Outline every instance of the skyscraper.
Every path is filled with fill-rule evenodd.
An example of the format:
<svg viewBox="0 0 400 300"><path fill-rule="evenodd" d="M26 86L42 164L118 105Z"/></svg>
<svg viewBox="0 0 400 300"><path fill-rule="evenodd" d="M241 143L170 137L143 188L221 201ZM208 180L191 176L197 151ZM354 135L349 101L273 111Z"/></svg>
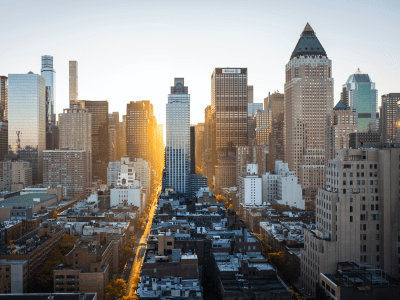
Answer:
<svg viewBox="0 0 400 300"><path fill-rule="evenodd" d="M269 137L268 148L269 152L267 162L267 171L272 173L275 168L275 161L283 161L285 156L284 155L284 94L278 93L280 92L276 92L272 94L265 98L264 107L271 107L271 121Z"/></svg>
<svg viewBox="0 0 400 300"><path fill-rule="evenodd" d="M381 112L379 121L380 127L381 137L382 143L400 143L400 93L389 93L391 94L382 95L382 105L380 110Z"/></svg>
<svg viewBox="0 0 400 300"><path fill-rule="evenodd" d="M375 83L371 79L368 74L362 73L359 68L356 73L351 75L343 86L343 90L341 98L344 103L351 108L352 111L356 113L358 132L377 132L379 119L377 111L378 105L378 92L375 88Z"/></svg>
<svg viewBox="0 0 400 300"><path fill-rule="evenodd" d="M41 183L43 178L43 152L46 148L46 83L45 78L37 74L30 72L27 74L9 74L8 78L9 90L8 112L9 128L8 135L9 149L15 153L19 153L21 160L30 162L32 169L32 181L36 183Z"/></svg>
<svg viewBox="0 0 400 300"><path fill-rule="evenodd" d="M190 96L188 93L188 88L184 84L184 78L175 78L174 82L174 86L171 87L171 92L168 97L168 102L166 105L166 166L165 165L166 171L166 188L172 188L176 191L185 195L189 194L190 172Z"/></svg>
<svg viewBox="0 0 400 300"><path fill-rule="evenodd" d="M81 108L81 104L77 102L70 108L64 109L62 114L59 114L60 143L60 149L78 150L82 150L86 151L88 157L86 158L87 166L86 180L88 184L92 182L92 114L86 109Z"/></svg>
<svg viewBox="0 0 400 300"><path fill-rule="evenodd" d="M215 141L214 150L218 151L224 148L231 146L247 145L247 111L248 107L247 86L247 68L236 69L228 68L224 69L220 68L216 68L211 77L211 111L214 122L214 127Z"/></svg>
<svg viewBox="0 0 400 300"><path fill-rule="evenodd" d="M71 108L73 104L77 99L78 101L78 62L76 61L69 61L69 98L70 106Z"/></svg>
<svg viewBox="0 0 400 300"><path fill-rule="evenodd" d="M0 76L0 116L1 120L0 121L7 121L8 119L8 77L6 76Z"/></svg>
<svg viewBox="0 0 400 300"><path fill-rule="evenodd" d="M192 125L194 126L190 126L190 173L192 174L196 174L196 157L195 152L196 148L195 146L195 142L196 126Z"/></svg>
<svg viewBox="0 0 400 300"><path fill-rule="evenodd" d="M150 155L149 151L150 143L150 119L153 115L153 105L147 100L144 100L135 102L132 101L127 104L126 127L126 153L132 161L136 158L142 158L148 161Z"/></svg>
<svg viewBox="0 0 400 300"><path fill-rule="evenodd" d="M79 100L83 108L87 109L88 112L91 113L91 117L92 123L91 127L92 131L92 172L93 180L95 181L99 179L103 181L103 182L107 182L107 170L109 159L109 150L108 115L108 101L104 100L103 101L99 101Z"/></svg>
<svg viewBox="0 0 400 300"><path fill-rule="evenodd" d="M214 183L218 181L220 188L227 184L236 183L236 172L234 164L232 165L231 161L235 162L235 146L242 146L248 144L247 112L248 108L248 99L247 72L247 68L215 68L211 77L211 110L212 132L211 140L212 144L212 164L214 169L209 176L216 176L216 168L219 160L222 164L220 170L230 170L223 176L225 180L218 180L215 178ZM234 178L227 178L232 175Z"/></svg>
<svg viewBox="0 0 400 300"><path fill-rule="evenodd" d="M302 186L306 191L306 195L309 199L314 197L318 187L322 187L324 182L324 160L325 156L324 141L326 122L326 115L332 111L333 105L333 90L332 63L308 22L286 66L285 101L285 160L289 165L289 169L294 170Z"/></svg>
<svg viewBox="0 0 400 300"><path fill-rule="evenodd" d="M8 122L4 121L0 121L0 161L3 161L5 157L8 153Z"/></svg>
<svg viewBox="0 0 400 300"><path fill-rule="evenodd" d="M47 94L47 124L55 124L56 120L55 111L56 89L56 72L53 67L53 56L47 55L42 56L42 61L41 76L45 78L46 82Z"/></svg>
<svg viewBox="0 0 400 300"><path fill-rule="evenodd" d="M119 125L119 112L114 112L110 114L109 115L109 160L111 161L115 161L117 160L118 152L118 145Z"/></svg>

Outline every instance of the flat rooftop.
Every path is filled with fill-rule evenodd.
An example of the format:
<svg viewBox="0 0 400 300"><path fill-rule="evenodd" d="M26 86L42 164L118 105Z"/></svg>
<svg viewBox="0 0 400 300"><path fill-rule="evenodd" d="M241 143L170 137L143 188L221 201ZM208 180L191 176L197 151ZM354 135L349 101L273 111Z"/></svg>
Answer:
<svg viewBox="0 0 400 300"><path fill-rule="evenodd" d="M78 300L82 299L80 297L84 295L86 296L85 300L92 300L96 297L96 293L80 293L82 294L74 293L65 294L61 293L53 293L55 294L47 293L40 293L36 294L32 293L25 293L23 294L0 294L0 299L5 300L9 300L7 299L14 300L22 299L37 300L48 300L49 296L53 296L55 300Z"/></svg>
<svg viewBox="0 0 400 300"><path fill-rule="evenodd" d="M57 196L57 195L48 194L42 193L35 193L31 194L28 194L12 197L0 202L0 206L3 207L24 206L35 206L43 203L55 198L56 200ZM34 201L34 199L40 199L40 201Z"/></svg>

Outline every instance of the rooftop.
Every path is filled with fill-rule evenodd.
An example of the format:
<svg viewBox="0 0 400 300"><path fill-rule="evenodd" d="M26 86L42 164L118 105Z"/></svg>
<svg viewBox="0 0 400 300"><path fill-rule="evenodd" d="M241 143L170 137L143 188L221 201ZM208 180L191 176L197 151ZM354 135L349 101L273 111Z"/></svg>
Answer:
<svg viewBox="0 0 400 300"><path fill-rule="evenodd" d="M57 198L57 196L56 195L40 193L36 193L32 194L29 194L12 197L0 202L1 207L12 207L17 205L20 206L35 206L52 199Z"/></svg>
<svg viewBox="0 0 400 300"><path fill-rule="evenodd" d="M309 23L307 23L294 50L292 54L290 59L297 57L308 55L315 55L319 56L319 55L327 57L327 55L324 49L316 36L314 31L311 27Z"/></svg>

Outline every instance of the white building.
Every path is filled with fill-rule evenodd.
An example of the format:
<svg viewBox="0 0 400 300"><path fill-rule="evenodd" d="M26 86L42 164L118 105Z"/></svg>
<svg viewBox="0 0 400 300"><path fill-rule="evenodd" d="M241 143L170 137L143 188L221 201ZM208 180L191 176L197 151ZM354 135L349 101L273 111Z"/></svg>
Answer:
<svg viewBox="0 0 400 300"><path fill-rule="evenodd" d="M276 161L274 173L267 172L262 175L262 201L270 203L276 203L289 206L294 207L301 209L305 209L305 202L302 198L302 190L301 186L298 182L298 180L293 171L289 170L288 164L281 161Z"/></svg>
<svg viewBox="0 0 400 300"><path fill-rule="evenodd" d="M166 141L165 164L166 175L165 180L165 188L171 188L178 193L189 194L190 172L190 96L188 93L188 88L184 84L184 78L175 78L174 83L176 84L171 89L171 93L168 97L168 102L166 105Z"/></svg>
<svg viewBox="0 0 400 300"><path fill-rule="evenodd" d="M127 205L133 205L140 208L142 210L144 207L146 200L146 194L141 188L137 186L132 185L128 187L120 187L114 188L110 190L110 206L115 206L125 202L126 200Z"/></svg>
<svg viewBox="0 0 400 300"><path fill-rule="evenodd" d="M246 173L239 177L239 203L247 205L262 205L262 178L258 174L258 164L247 164L247 168Z"/></svg>
<svg viewBox="0 0 400 300"><path fill-rule="evenodd" d="M107 172L107 183L109 187L112 186L116 186L118 181L118 176L121 169L121 162L119 161L110 161L108 165Z"/></svg>
<svg viewBox="0 0 400 300"><path fill-rule="evenodd" d="M146 190L147 194L151 193L150 192L150 163L145 160L141 158L136 158L132 163L134 167L134 169L136 173L136 177L140 182L143 188Z"/></svg>

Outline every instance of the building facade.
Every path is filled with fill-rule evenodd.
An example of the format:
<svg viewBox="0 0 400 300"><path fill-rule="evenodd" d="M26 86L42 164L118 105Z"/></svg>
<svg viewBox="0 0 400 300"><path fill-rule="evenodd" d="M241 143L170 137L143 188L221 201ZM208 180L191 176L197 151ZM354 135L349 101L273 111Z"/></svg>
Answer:
<svg viewBox="0 0 400 300"><path fill-rule="evenodd" d="M325 148L324 141L326 122L326 115L332 111L333 105L333 90L332 63L310 25L307 23L286 67L285 100L284 116L285 120L285 160L288 164L290 169L294 171L307 195L310 199L314 197L318 188L323 186L324 180L324 166Z"/></svg>
<svg viewBox="0 0 400 300"><path fill-rule="evenodd" d="M87 184L90 184L92 180L92 114L86 109L82 108L78 102L75 102L70 108L64 109L62 114L59 114L60 149L77 150L84 150L88 155L87 162L88 160L88 168L86 177L87 179Z"/></svg>
<svg viewBox="0 0 400 300"><path fill-rule="evenodd" d="M265 108L269 107L271 110L271 119L269 136L268 149L269 154L268 155L266 171L271 172L275 169L275 161L281 160L282 162L285 158L284 153L285 146L284 145L284 95L278 92L272 93L265 99L264 106Z"/></svg>
<svg viewBox="0 0 400 300"><path fill-rule="evenodd" d="M89 161L89 156L86 150L48 150L44 152L44 161L43 165L44 179L44 183L52 185L62 185L64 188L64 197L72 197L85 192L89 182L87 177L87 173Z"/></svg>
<svg viewBox="0 0 400 300"><path fill-rule="evenodd" d="M69 61L69 98L70 108L78 99L78 62L76 61Z"/></svg>
<svg viewBox="0 0 400 300"><path fill-rule="evenodd" d="M188 88L184 86L184 78L175 78L174 85L171 89L166 106L166 157L165 161L166 175L166 188L172 188L177 192L184 194L189 194L190 192L190 135L190 96L188 93Z"/></svg>
<svg viewBox="0 0 400 300"><path fill-rule="evenodd" d="M80 100L82 107L86 109L91 114L92 144L92 176L94 181L101 180L105 183L107 180L107 170L109 158L109 137L108 128L109 130L108 121L108 101L98 101Z"/></svg>
<svg viewBox="0 0 400 300"><path fill-rule="evenodd" d="M334 159L335 149L349 148L349 138L350 134L357 132L356 114L351 111L349 107L348 107L340 100L337 104L330 115L328 113L327 120L325 136L325 165L327 165L329 160Z"/></svg>
<svg viewBox="0 0 400 300"><path fill-rule="evenodd" d="M9 74L8 79L9 89L8 98L8 132L9 150L15 153L19 153L21 159L30 162L32 169L32 181L36 183L41 183L43 179L43 151L46 150L46 83L45 78L39 75L30 72L27 74Z"/></svg>
<svg viewBox="0 0 400 300"><path fill-rule="evenodd" d="M301 186L298 182L296 177L294 171L289 170L288 164L281 161L275 161L275 169L273 173L267 172L262 175L262 184L263 202L271 204L276 204L287 205L290 207L295 207L301 209L305 209L305 202L302 198L302 190Z"/></svg>
<svg viewBox="0 0 400 300"><path fill-rule="evenodd" d="M32 185L32 169L30 166L29 162L19 161L0 161L0 191L16 191L21 190Z"/></svg>
<svg viewBox="0 0 400 300"><path fill-rule="evenodd" d="M308 294L315 297L315 290L320 278L321 273L333 273L336 269L337 263L345 261L353 262L367 266L371 264L383 269L390 276L397 280L399 278L400 254L398 250L399 222L399 182L400 148L380 149L337 149L335 155L335 159L329 161L326 173L326 187L319 189L316 201L316 230L305 230L304 248L301 252L301 280L303 287Z"/></svg>
<svg viewBox="0 0 400 300"><path fill-rule="evenodd" d="M1 121L7 121L8 119L8 77L6 76L0 76L0 113Z"/></svg>
<svg viewBox="0 0 400 300"><path fill-rule="evenodd" d="M389 93L391 94L382 95L382 105L380 109L380 113L381 112L379 121L382 143L393 143L397 144L400 143L400 97L400 93Z"/></svg>
<svg viewBox="0 0 400 300"><path fill-rule="evenodd" d="M55 124L56 122L55 108L56 92L56 72L53 67L53 56L47 55L42 56L42 61L41 76L45 78L47 91L47 124Z"/></svg>
<svg viewBox="0 0 400 300"><path fill-rule="evenodd" d="M5 157L8 153L8 122L4 121L0 121L0 161L3 161Z"/></svg>
<svg viewBox="0 0 400 300"><path fill-rule="evenodd" d="M359 68L356 73L351 75L343 86L343 90L341 98L345 105L349 106L352 111L356 113L357 121L357 132L378 132L378 127L379 117L377 112L378 106L378 92L375 87L375 83L371 79L368 74L362 73Z"/></svg>

